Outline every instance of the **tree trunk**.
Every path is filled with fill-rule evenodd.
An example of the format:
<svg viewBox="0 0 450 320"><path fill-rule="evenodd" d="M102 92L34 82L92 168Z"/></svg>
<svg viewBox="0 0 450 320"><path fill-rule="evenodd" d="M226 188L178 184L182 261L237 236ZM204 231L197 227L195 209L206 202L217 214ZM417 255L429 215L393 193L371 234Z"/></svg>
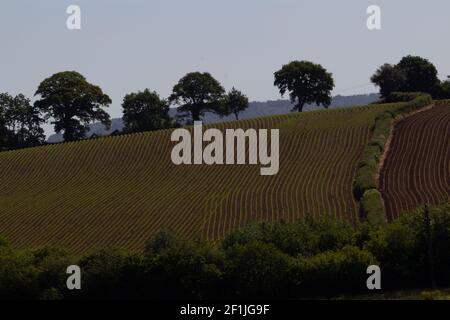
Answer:
<svg viewBox="0 0 450 320"><path fill-rule="evenodd" d="M302 112L304 107L305 103L301 101L299 101L296 105L297 110L298 112Z"/></svg>
<svg viewBox="0 0 450 320"><path fill-rule="evenodd" d="M193 122L198 121L200 121L200 113L196 110L192 110L191 115L192 113L192 118Z"/></svg>

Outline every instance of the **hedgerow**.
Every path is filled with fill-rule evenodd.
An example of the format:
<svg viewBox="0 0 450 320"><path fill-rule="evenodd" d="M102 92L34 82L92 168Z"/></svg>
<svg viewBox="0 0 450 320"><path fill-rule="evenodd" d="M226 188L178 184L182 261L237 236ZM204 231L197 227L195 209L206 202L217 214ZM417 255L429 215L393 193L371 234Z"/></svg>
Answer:
<svg viewBox="0 0 450 320"><path fill-rule="evenodd" d="M353 192L357 200L361 202L361 214L363 218L369 219L371 223L383 223L386 219L382 202L382 197L377 195L377 181L376 177L379 170L379 165L380 159L385 149L387 141L389 137L394 120L397 116L415 111L432 103L432 99L429 94L417 93L401 93L395 92L388 97L386 102L400 102L399 104L385 111L376 117L374 126L372 136L363 153L363 156L359 164L353 187ZM376 217L378 215L382 216Z"/></svg>
<svg viewBox="0 0 450 320"><path fill-rule="evenodd" d="M365 191L361 199L361 208L366 214L365 218L370 224L375 226L380 225L386 222L384 210L382 203L382 198L381 194L378 190L374 189L370 189Z"/></svg>

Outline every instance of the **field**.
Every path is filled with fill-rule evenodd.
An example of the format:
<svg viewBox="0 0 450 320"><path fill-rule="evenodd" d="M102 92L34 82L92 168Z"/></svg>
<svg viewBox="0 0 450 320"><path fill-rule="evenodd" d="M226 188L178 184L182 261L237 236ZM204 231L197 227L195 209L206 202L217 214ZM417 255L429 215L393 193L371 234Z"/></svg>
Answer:
<svg viewBox="0 0 450 320"><path fill-rule="evenodd" d="M447 201L450 197L450 105L439 105L434 108L411 116L401 121L396 125L392 142L380 180L380 185L385 202L387 216L390 221L396 218L403 212L408 211L426 203L435 204Z"/></svg>
<svg viewBox="0 0 450 320"><path fill-rule="evenodd" d="M52 245L63 246L74 252L85 252L99 247L118 246L134 249L142 248L148 238L157 230L168 229L185 238L219 239L229 231L252 222L280 219L291 221L306 215L333 215L356 223L359 218L359 208L352 195L352 184L361 154L368 141L375 116L391 106L370 106L309 112L224 123L215 126L219 128L280 128L280 170L277 176L260 176L260 166L239 165L231 166L175 166L170 159L171 150L174 145L170 140L170 130L113 137L0 153L0 233L18 248Z"/></svg>

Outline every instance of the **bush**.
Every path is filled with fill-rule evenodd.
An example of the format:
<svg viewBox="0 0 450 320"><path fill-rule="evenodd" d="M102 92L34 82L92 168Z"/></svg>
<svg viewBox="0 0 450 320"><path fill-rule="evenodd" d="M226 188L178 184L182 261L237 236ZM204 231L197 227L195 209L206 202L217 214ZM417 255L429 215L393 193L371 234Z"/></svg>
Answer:
<svg viewBox="0 0 450 320"><path fill-rule="evenodd" d="M274 245L278 250L291 256L311 256L321 252L339 249L352 243L353 226L346 222L331 218L326 217L314 219L310 217L292 223L278 222L256 224L241 230L232 233L223 240L222 244L223 250L236 245L245 245L254 241L258 241L264 243Z"/></svg>
<svg viewBox="0 0 450 320"><path fill-rule="evenodd" d="M391 289L400 288L410 288L430 285L428 265L428 248L426 239L423 208L415 210L413 213L403 215L396 221L372 232L370 238L363 246L375 255L378 259L383 272L383 276L386 287ZM433 259L437 283L443 285L450 285L450 277L449 273L450 267L450 204L445 205L436 207L430 210L431 224L431 230L433 249Z"/></svg>
<svg viewBox="0 0 450 320"><path fill-rule="evenodd" d="M133 265L135 266L139 265L139 255L131 253L121 249L110 248L104 249L84 257L80 260L79 264L82 271L82 290L67 293L76 297L79 295L93 299L118 299L125 296L134 297L134 291L129 289L134 287L135 283L130 275L126 273L126 268Z"/></svg>
<svg viewBox="0 0 450 320"><path fill-rule="evenodd" d="M367 290L366 283L367 276L366 271L369 265L377 264L376 260L372 254L366 250L362 250L353 246L349 246L341 249L342 250L324 252L308 258L301 257L297 259L293 268L293 278L298 285L296 296L310 297L313 296L333 296L343 292L352 293L363 292Z"/></svg>
<svg viewBox="0 0 450 320"><path fill-rule="evenodd" d="M353 188L355 197L360 201L365 192L369 190L376 189L377 187L375 177L374 177L378 169L378 164L368 163L368 164L361 166L356 173L356 177Z"/></svg>
<svg viewBox="0 0 450 320"><path fill-rule="evenodd" d="M264 299L270 298L275 299L279 299L285 297L285 292L292 280L290 279L289 274L292 258L278 250L274 245L258 241L254 241L244 244L235 244L226 248L226 266L225 271L226 277L224 278L223 285L227 289L226 295L228 298L237 297L241 298Z"/></svg>
<svg viewBox="0 0 450 320"><path fill-rule="evenodd" d="M220 284L223 274L224 263L223 259L224 253L209 243L185 241L181 241L166 233L154 236L147 245L144 254L145 258L144 262L145 266L143 282L145 285L146 297L160 299L192 299L217 298L221 296L223 289ZM152 288L149 292L148 288Z"/></svg>
<svg viewBox="0 0 450 320"><path fill-rule="evenodd" d="M425 93L417 92L393 92L386 98L386 102L409 102L415 99L424 94Z"/></svg>
<svg viewBox="0 0 450 320"><path fill-rule="evenodd" d="M379 226L386 223L386 218L384 210L382 203L382 198L381 193L375 189L371 189L366 191L361 199L361 209L363 217L367 220L367 222L373 226Z"/></svg>

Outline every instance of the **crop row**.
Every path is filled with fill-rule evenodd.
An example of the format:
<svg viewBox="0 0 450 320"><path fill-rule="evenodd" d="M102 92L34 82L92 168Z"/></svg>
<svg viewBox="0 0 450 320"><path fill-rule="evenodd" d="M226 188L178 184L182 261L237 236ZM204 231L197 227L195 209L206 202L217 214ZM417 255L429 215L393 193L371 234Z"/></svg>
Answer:
<svg viewBox="0 0 450 320"><path fill-rule="evenodd" d="M440 104L431 109L414 115L399 122L396 127L391 145L380 181L380 186L385 202L386 213L389 220L395 219L403 212L414 208L425 203L436 204L450 199L450 109L448 105Z"/></svg>
<svg viewBox="0 0 450 320"><path fill-rule="evenodd" d="M352 182L361 153L370 136L370 132L375 116L390 106L370 106L293 114L214 124L217 129L236 128L280 128L280 173L275 176L260 176L260 166L238 165L209 166L205 165L177 166L171 162L170 154L174 144L170 140L170 130L127 135L0 153L0 233L8 238L13 245L20 248L47 245L63 246L75 252L85 252L99 247L118 246L134 249L141 248L149 237L159 229L168 229L185 238L218 239L231 230L252 222L282 219L291 221L309 214L316 216L327 213L354 222L358 221L358 205L352 197Z"/></svg>

